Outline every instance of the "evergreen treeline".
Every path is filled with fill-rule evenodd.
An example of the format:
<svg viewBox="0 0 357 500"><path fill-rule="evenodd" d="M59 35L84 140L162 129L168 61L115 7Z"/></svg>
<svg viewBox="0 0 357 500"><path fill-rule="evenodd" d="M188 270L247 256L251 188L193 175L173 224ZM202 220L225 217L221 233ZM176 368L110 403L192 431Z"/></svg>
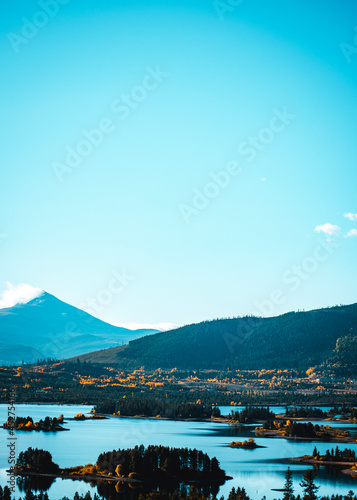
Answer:
<svg viewBox="0 0 357 500"><path fill-rule="evenodd" d="M326 418L329 412L326 411L326 412L319 408L317 408L306 406L307 407L290 408L286 408L285 415L286 417L301 418Z"/></svg>
<svg viewBox="0 0 357 500"><path fill-rule="evenodd" d="M257 420L272 420L276 416L274 412L270 411L269 407L257 407L248 405L246 408L239 412L237 411L231 411L228 417L230 419L242 423L251 423Z"/></svg>
<svg viewBox="0 0 357 500"><path fill-rule="evenodd" d="M305 423L296 422L292 422L286 427L285 431L287 436L296 437L315 437L317 436L316 431L320 431L320 426L316 425L314 426L311 422Z"/></svg>
<svg viewBox="0 0 357 500"><path fill-rule="evenodd" d="M320 427L316 425L315 427L311 422L305 423L296 422L292 422L287 426L286 430L286 434L287 436L296 437L316 437L317 435L315 431L320 429Z"/></svg>
<svg viewBox="0 0 357 500"><path fill-rule="evenodd" d="M302 423L293 421L292 422L288 421L286 426L283 426L284 430L284 435L292 437L307 437L311 438L317 436L316 431L320 431L320 427L317 425L314 426L311 422L306 423ZM282 427L277 427L275 423L270 420L268 420L263 423L263 430L276 430Z"/></svg>
<svg viewBox="0 0 357 500"><path fill-rule="evenodd" d="M53 462L51 453L45 450L40 449L36 448L34 449L30 447L25 451L20 452L17 461L17 466L23 468L28 468L32 471L41 472L56 472L58 469L58 465Z"/></svg>
<svg viewBox="0 0 357 500"><path fill-rule="evenodd" d="M341 451L337 445L335 449L327 450L324 455L320 455L315 445L312 456L317 459L320 459L324 461L333 461L356 462L356 454L355 450L353 450L346 448Z"/></svg>
<svg viewBox="0 0 357 500"><path fill-rule="evenodd" d="M201 403L177 403L159 400L158 399L150 400L124 399L117 401L108 401L98 404L95 408L95 413L116 414L123 416L134 416L138 415L149 416L158 416L169 418L200 418L198 419L209 418L212 416L217 417L221 415L219 408L208 405L204 405Z"/></svg>
<svg viewBox="0 0 357 500"><path fill-rule="evenodd" d="M224 480L225 474L223 470L219 467L219 463L216 458L210 459L208 455L196 449L178 448L173 448L161 446L149 446L146 448L142 445L131 449L119 450L100 454L96 463L98 471L104 474L109 473L114 473L119 476L128 476L133 473L139 478L157 481L167 479L177 478L182 481L197 480L205 480L210 479L211 481Z"/></svg>
<svg viewBox="0 0 357 500"><path fill-rule="evenodd" d="M4 487L4 490L0 484L0 500L11 500L11 491L9 487L7 486Z"/></svg>
<svg viewBox="0 0 357 500"><path fill-rule="evenodd" d="M344 335L337 339L335 348L332 356L324 362L324 366L332 366L336 374L344 376L356 373L357 359L357 330L354 323L353 328L349 328L348 332Z"/></svg>

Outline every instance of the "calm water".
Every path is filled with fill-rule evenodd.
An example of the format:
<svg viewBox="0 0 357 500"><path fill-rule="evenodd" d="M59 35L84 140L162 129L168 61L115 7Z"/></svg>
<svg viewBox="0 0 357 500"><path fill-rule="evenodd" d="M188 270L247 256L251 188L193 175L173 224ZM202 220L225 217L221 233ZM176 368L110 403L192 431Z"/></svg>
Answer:
<svg viewBox="0 0 357 500"><path fill-rule="evenodd" d="M282 493L272 491L273 488L283 488L286 465L278 462L278 460L312 453L315 443L320 452L337 445L330 443L294 442L289 440L256 438L257 444L267 447L253 450L232 449L224 447L234 439L252 437L255 425L240 428L227 425L202 422L179 422L145 419L113 417L102 421L68 421L64 425L70 432L48 433L34 433L16 432L16 453L26 450L29 446L42 448L51 452L54 461L61 467L94 463L101 452L121 448L133 447L140 444L195 448L200 449L211 457L216 456L226 473L234 478L220 487L219 494L227 497L232 487L244 486L253 500L260 500L265 494L268 500L282 497ZM92 407L74 405L17 405L17 416L30 416L36 421L48 415L52 417L63 414L65 418L72 418L77 412L88 413ZM341 474L332 477L322 467L316 480L320 487L319 494L346 493L351 489L357 492L357 480ZM94 492L97 488L78 481L57 479L49 491L50 500L57 500L66 495L71 496L76 491L83 493L89 490ZM9 432L0 428L1 441L0 456L0 484L5 485L7 480L6 471L8 453L6 444ZM306 466L292 465L295 493L302 492L298 484ZM7 421L7 405L0 405L0 423ZM337 425L356 433L356 425L333 423L329 425ZM356 444L347 444L351 448L357 450ZM16 496L21 496L19 491Z"/></svg>

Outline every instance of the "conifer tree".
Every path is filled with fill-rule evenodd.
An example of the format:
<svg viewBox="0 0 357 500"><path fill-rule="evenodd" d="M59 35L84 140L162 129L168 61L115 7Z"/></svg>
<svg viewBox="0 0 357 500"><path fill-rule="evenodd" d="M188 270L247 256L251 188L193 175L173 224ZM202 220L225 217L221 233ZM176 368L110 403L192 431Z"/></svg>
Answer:
<svg viewBox="0 0 357 500"><path fill-rule="evenodd" d="M300 485L304 490L305 495L304 495L303 499L306 500L317 500L317 497L316 492L318 491L319 487L315 485L314 480L316 476L316 472L312 469L308 469L303 475L303 479L300 483Z"/></svg>
<svg viewBox="0 0 357 500"><path fill-rule="evenodd" d="M283 500L293 500L294 498L294 493L292 477L292 473L289 467L288 468L285 474L285 478L284 493Z"/></svg>

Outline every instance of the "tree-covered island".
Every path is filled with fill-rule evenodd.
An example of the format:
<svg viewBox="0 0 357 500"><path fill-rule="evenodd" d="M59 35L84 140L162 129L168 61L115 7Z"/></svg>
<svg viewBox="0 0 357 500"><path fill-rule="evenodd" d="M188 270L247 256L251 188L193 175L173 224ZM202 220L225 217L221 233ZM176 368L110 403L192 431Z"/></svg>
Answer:
<svg viewBox="0 0 357 500"><path fill-rule="evenodd" d="M227 445L225 446L233 448L252 449L259 448L264 448L264 446L261 446L256 443L252 438L247 439L249 440L241 441L234 441Z"/></svg>
<svg viewBox="0 0 357 500"><path fill-rule="evenodd" d="M348 467L341 472L357 477L357 459L355 450L349 449L350 448L341 449L337 446L334 448L329 449L323 454L320 453L315 446L311 455L307 455L289 459L291 462L317 466L322 465L339 468Z"/></svg>
<svg viewBox="0 0 357 500"><path fill-rule="evenodd" d="M90 413L93 415L87 416L82 413L79 413L74 416L73 420L77 421L94 420L101 420L106 419L108 418L104 415L97 415L96 416L95 411L94 411Z"/></svg>
<svg viewBox="0 0 357 500"><path fill-rule="evenodd" d="M70 430L63 427L62 426L64 419L62 414L57 419L56 417L52 418L47 416L43 419L37 422L34 422L33 418L29 416L27 417L17 417L14 419L11 417L8 418L8 421L3 424L4 429L20 431L40 431L49 432L66 431Z"/></svg>
<svg viewBox="0 0 357 500"><path fill-rule="evenodd" d="M254 429L257 436L272 437L282 437L288 439L324 440L329 440L339 442L355 442L355 439L346 431L326 425L326 426L316 424L314 425L310 422L305 423L301 422L297 422L290 420L284 421L265 421L263 425Z"/></svg>

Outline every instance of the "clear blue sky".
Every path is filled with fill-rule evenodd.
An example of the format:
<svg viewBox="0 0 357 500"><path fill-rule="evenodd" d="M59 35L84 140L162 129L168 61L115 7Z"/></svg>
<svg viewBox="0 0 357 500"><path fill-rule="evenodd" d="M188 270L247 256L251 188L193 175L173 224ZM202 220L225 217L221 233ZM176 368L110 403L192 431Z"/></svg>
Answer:
<svg viewBox="0 0 357 500"><path fill-rule="evenodd" d="M274 0L168 1L108 0L33 1L7 0L0 5L2 144L0 198L0 289L6 289L6 282L31 284L115 324L171 322L178 325L210 318L262 313L275 315L286 311L357 302L357 196L357 151L356 130L357 100L357 3L353 0ZM76 168L68 162L68 147L86 154ZM100 145L92 146L84 134L100 127L104 130L91 138ZM124 271L131 278L118 281L112 273ZM211 177L221 171L220 185ZM321 251L321 241L334 246ZM202 200L198 192L212 196Z"/></svg>

